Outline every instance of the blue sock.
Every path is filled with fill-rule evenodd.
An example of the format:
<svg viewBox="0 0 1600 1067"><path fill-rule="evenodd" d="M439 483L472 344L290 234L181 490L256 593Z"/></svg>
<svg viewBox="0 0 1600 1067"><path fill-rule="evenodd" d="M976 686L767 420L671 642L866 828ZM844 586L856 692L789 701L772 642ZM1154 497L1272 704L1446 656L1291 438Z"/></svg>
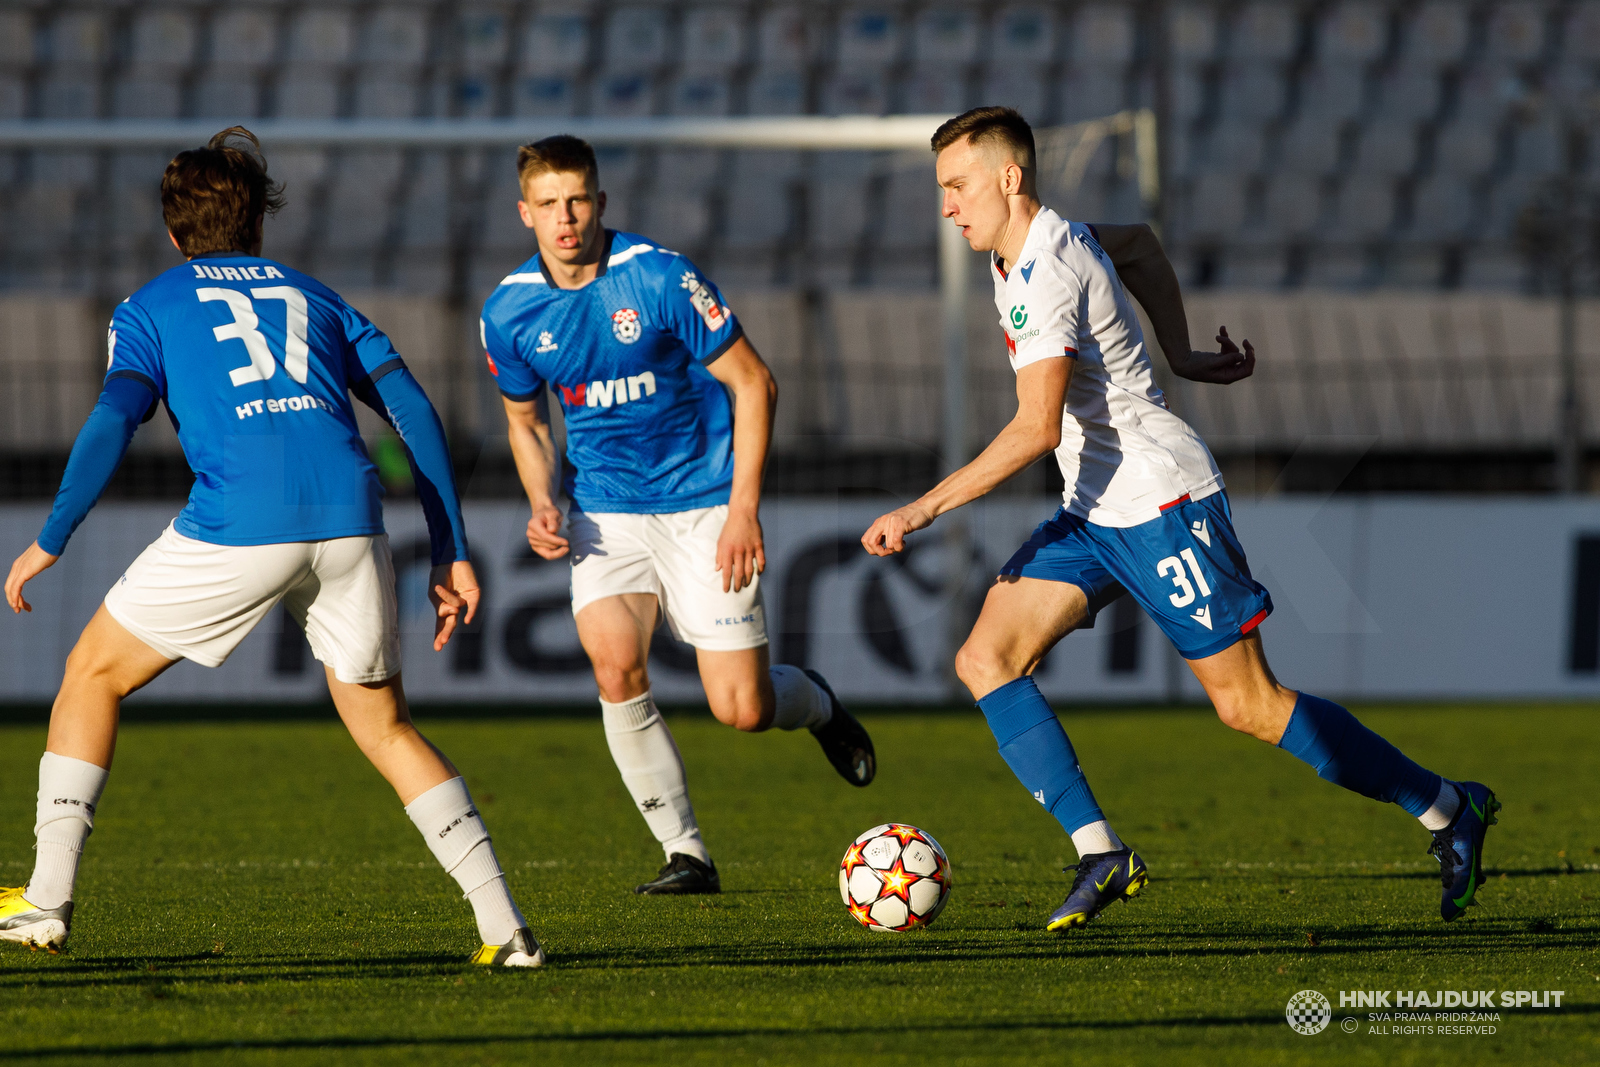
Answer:
<svg viewBox="0 0 1600 1067"><path fill-rule="evenodd" d="M1069 834L1087 825L1105 819L1078 764L1075 752L1055 713L1030 677L1024 676L994 690L977 702L999 744L999 753L1025 787L1058 820Z"/></svg>
<svg viewBox="0 0 1600 1067"><path fill-rule="evenodd" d="M1395 803L1414 816L1422 816L1437 798L1443 781L1440 776L1417 765L1386 740L1366 727L1343 707L1325 699L1301 692L1279 746L1314 768L1319 777L1376 800Z"/></svg>

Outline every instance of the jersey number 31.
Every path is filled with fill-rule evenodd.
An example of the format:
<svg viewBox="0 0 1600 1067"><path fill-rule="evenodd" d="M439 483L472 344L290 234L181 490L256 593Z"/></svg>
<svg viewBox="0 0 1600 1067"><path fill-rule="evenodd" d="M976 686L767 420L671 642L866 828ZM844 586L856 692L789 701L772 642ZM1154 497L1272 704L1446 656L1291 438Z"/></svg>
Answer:
<svg viewBox="0 0 1600 1067"><path fill-rule="evenodd" d="M229 374L234 386L271 379L278 368L265 336L259 330L259 318L251 299L237 290L218 287L206 287L195 290L200 302L221 301L228 304L234 321L212 329L218 342L239 338L244 343L250 359L249 365L231 370ZM307 336L308 322L307 301L302 291L292 286L273 286L250 289L251 296L259 300L282 300L286 308L285 350L282 365L292 379L301 384L307 383L309 368Z"/></svg>

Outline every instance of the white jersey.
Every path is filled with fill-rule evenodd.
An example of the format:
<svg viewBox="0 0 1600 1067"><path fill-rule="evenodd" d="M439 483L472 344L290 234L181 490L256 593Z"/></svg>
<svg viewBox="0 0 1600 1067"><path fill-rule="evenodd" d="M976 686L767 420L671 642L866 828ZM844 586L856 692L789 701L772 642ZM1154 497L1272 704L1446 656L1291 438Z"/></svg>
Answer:
<svg viewBox="0 0 1600 1067"><path fill-rule="evenodd" d="M1049 208L1042 208L1031 223L1024 245L1008 275L991 256L996 303L1014 371L1042 359L1066 356L1076 360L1063 414L1063 433L1056 455L1064 478L1066 510L1100 526L1129 527L1154 519L1169 505L1214 494L1223 487L1221 475L1207 447L1191 427L1170 411L1157 385L1136 312L1110 260L1087 225L1064 220Z"/></svg>

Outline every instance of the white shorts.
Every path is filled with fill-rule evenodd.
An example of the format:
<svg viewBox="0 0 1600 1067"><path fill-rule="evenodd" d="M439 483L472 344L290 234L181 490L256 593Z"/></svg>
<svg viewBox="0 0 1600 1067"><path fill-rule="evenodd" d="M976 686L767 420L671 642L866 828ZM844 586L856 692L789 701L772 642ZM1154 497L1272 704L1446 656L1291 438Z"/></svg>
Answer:
<svg viewBox="0 0 1600 1067"><path fill-rule="evenodd" d="M395 580L387 535L253 546L220 546L185 537L170 527L133 562L104 599L108 612L133 635L168 658L190 660L207 667L219 667L279 601L304 631L316 658L332 668L341 682L360 684L384 681L401 670Z"/></svg>
<svg viewBox="0 0 1600 1067"><path fill-rule="evenodd" d="M586 513L575 510L569 515L573 614L597 599L631 593L655 594L674 637L697 648L712 651L735 651L767 645L759 577L738 592L724 591L722 574L716 569L716 546L728 513L727 504L669 514Z"/></svg>

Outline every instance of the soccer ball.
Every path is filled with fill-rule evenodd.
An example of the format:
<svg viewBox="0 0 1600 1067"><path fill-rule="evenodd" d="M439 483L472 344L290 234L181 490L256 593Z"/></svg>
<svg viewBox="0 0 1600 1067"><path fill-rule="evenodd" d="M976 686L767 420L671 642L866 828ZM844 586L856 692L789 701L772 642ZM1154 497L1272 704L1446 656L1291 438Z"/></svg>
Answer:
<svg viewBox="0 0 1600 1067"><path fill-rule="evenodd" d="M877 826L857 837L840 863L839 881L841 896L852 917L868 929L879 932L903 932L930 924L945 906L951 887L950 864L943 850L932 836L914 826L893 823Z"/></svg>

